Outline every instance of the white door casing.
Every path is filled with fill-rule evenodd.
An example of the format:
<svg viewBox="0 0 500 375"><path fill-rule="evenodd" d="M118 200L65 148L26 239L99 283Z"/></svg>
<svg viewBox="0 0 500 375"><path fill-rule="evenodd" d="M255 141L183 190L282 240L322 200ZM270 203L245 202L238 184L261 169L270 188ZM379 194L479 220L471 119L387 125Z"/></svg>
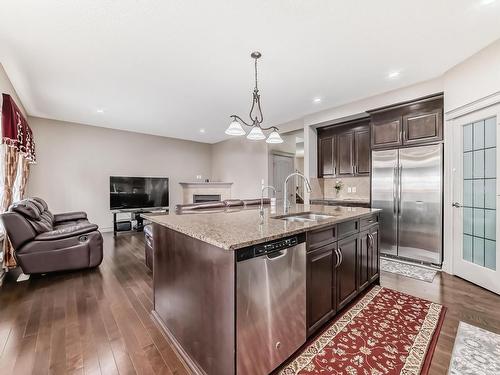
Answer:
<svg viewBox="0 0 500 375"><path fill-rule="evenodd" d="M451 202L447 201L448 205L455 204L449 217L452 221L452 258L454 274L494 292L500 294L500 219L500 154L499 150L500 142L500 103L486 108L475 110L452 119L448 123L451 127L451 142L447 143L449 149L452 185L451 194ZM492 129L496 135L492 136Z"/></svg>

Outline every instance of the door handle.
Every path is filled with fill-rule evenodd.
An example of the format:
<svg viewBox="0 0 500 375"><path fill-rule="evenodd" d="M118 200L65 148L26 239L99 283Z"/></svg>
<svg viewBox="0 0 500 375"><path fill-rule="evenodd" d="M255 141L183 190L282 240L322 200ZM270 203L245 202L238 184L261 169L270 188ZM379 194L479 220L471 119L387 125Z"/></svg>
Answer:
<svg viewBox="0 0 500 375"><path fill-rule="evenodd" d="M457 202L453 202L452 205L453 207L458 208L462 207L462 206L461 204Z"/></svg>

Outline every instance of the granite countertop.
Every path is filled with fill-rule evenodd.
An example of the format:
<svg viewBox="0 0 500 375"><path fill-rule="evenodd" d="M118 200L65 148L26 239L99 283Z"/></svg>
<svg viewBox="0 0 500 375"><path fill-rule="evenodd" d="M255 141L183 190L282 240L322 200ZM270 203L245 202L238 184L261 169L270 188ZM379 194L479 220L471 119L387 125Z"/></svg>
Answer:
<svg viewBox="0 0 500 375"><path fill-rule="evenodd" d="M260 223L259 206L244 209L235 207L219 211L215 210L190 213L181 213L171 212L167 215L155 216L147 215L148 220L226 250L233 250L263 242L288 236L369 215L380 210L376 209L356 207L328 206L314 205L297 205L291 207L289 213L295 213L312 212L330 215L333 217L317 222L289 222L272 217L283 215L283 207L265 207L264 220L263 224Z"/></svg>
<svg viewBox="0 0 500 375"><path fill-rule="evenodd" d="M370 198L364 198L358 197L360 198L323 198L311 199L311 201L316 202L320 201L338 203L360 203L369 204L370 202Z"/></svg>

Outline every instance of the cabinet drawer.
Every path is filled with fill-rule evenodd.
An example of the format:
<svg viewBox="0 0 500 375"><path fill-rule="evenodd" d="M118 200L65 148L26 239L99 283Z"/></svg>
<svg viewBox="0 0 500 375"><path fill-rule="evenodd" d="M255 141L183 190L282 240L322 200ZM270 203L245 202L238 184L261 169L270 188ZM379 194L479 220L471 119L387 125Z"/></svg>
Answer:
<svg viewBox="0 0 500 375"><path fill-rule="evenodd" d="M309 250L316 249L320 247L336 241L337 237L337 226L331 226L333 227L324 228L309 232L307 232L307 249Z"/></svg>
<svg viewBox="0 0 500 375"><path fill-rule="evenodd" d="M337 238L339 239L344 238L357 233L359 232L360 224L359 220L351 220L353 221L349 221L337 224Z"/></svg>
<svg viewBox="0 0 500 375"><path fill-rule="evenodd" d="M373 214L373 215L366 217L360 219L360 226L361 230L362 230L378 223L379 219L379 217L377 214Z"/></svg>

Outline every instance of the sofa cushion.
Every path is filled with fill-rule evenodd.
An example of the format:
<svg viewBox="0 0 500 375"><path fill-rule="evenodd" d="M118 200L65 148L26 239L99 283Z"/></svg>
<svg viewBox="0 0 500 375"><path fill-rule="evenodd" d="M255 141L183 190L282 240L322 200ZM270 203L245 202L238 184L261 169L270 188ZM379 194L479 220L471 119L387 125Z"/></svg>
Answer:
<svg viewBox="0 0 500 375"><path fill-rule="evenodd" d="M41 211L36 203L35 203L29 199L25 199L20 201L13 204L10 209L12 211L20 214L27 219L36 220L40 220L41 216Z"/></svg>
<svg viewBox="0 0 500 375"><path fill-rule="evenodd" d="M79 225L57 227L58 228L51 231L45 232L35 237L35 241L54 240L60 239L68 237L72 237L88 233L98 230L98 226L96 224L92 224L87 222L88 223L77 224Z"/></svg>
<svg viewBox="0 0 500 375"><path fill-rule="evenodd" d="M19 214L26 219L37 233L42 233L53 229L53 223L51 217L44 208L42 204L32 199L28 198L15 203L10 207L10 211L14 212Z"/></svg>

